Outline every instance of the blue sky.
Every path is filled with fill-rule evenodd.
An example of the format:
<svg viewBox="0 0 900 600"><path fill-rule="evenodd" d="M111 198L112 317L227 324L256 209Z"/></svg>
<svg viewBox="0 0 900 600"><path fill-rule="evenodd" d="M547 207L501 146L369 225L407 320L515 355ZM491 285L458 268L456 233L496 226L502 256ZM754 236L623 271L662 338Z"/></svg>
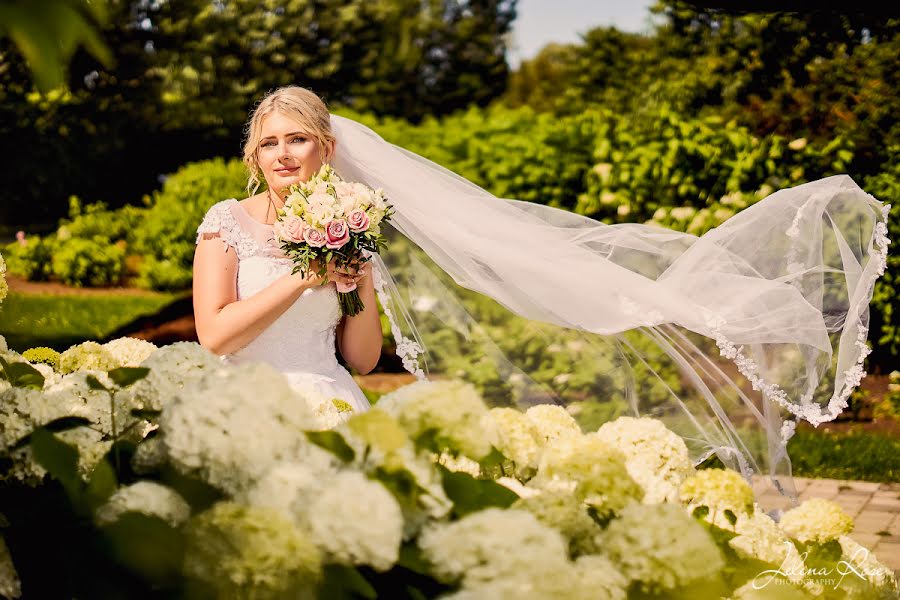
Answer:
<svg viewBox="0 0 900 600"><path fill-rule="evenodd" d="M513 26L513 44L507 55L510 64L514 69L524 59L531 58L548 42L576 42L581 38L577 35L597 26L616 26L619 30L635 32L644 30L648 27L649 7L653 4L652 0L518 0L518 15Z"/></svg>

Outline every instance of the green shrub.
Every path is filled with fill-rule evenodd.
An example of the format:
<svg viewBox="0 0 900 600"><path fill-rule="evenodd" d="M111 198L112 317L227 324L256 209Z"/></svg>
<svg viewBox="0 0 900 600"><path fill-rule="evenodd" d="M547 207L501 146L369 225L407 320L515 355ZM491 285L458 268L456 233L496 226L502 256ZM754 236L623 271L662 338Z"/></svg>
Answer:
<svg viewBox="0 0 900 600"><path fill-rule="evenodd" d="M106 286L120 283L124 267L125 252L122 245L111 244L106 238L98 237L91 239L73 238L60 242L58 248L52 257L52 271L54 276L66 284L78 287L85 286Z"/></svg>
<svg viewBox="0 0 900 600"><path fill-rule="evenodd" d="M8 273L33 281L44 281L50 279L52 272L52 256L57 243L55 236L43 238L39 236L29 236L23 246L17 241L7 244L4 249L3 254L6 260Z"/></svg>
<svg viewBox="0 0 900 600"><path fill-rule="evenodd" d="M206 212L214 204L229 197L245 198L246 170L242 162L236 159L227 162L220 158L185 165L166 179L162 189L147 200L149 205L145 218L134 231L132 251L143 256L145 260L139 270L138 284L144 287L159 289L182 289L189 286L192 277L191 273L197 228Z"/></svg>
<svg viewBox="0 0 900 600"><path fill-rule="evenodd" d="M131 240L133 232L142 227L147 212L147 208L127 205L119 209L111 210L107 208L105 203L99 202L82 206L81 201L75 196L71 196L70 201L69 218L61 220L57 235L63 237L73 237L89 239L101 237L113 242L122 240L127 241Z"/></svg>
<svg viewBox="0 0 900 600"><path fill-rule="evenodd" d="M54 370L58 370L60 359L60 353L48 347L40 346L42 347L31 348L22 353L23 358L24 358L31 363L41 363L51 366Z"/></svg>

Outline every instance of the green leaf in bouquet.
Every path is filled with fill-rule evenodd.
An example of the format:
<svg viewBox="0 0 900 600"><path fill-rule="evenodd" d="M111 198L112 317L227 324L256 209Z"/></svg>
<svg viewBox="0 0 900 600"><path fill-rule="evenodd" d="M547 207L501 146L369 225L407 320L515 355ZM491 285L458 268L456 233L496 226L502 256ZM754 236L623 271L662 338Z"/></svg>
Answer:
<svg viewBox="0 0 900 600"><path fill-rule="evenodd" d="M355 453L340 434L334 431L306 431L306 436L311 442L331 452L340 459L345 462L349 462L354 459Z"/></svg>
<svg viewBox="0 0 900 600"><path fill-rule="evenodd" d="M322 600L356 600L360 598L373 599L378 597L376 590L359 572L356 568L350 566L335 564L324 565L324 577L318 592L318 597Z"/></svg>
<svg viewBox="0 0 900 600"><path fill-rule="evenodd" d="M109 389L105 386L93 375L89 374L85 378L88 385L90 389L97 390L109 391Z"/></svg>
<svg viewBox="0 0 900 600"><path fill-rule="evenodd" d="M121 387L126 387L146 377L149 373L151 369L144 367L121 367L108 371L108 375L115 384Z"/></svg>
<svg viewBox="0 0 900 600"><path fill-rule="evenodd" d="M29 388L37 390L42 390L44 383L44 377L38 370L26 362L16 362L10 363L0 357L0 364L2 367L3 378L9 381L12 386L23 388Z"/></svg>
<svg viewBox="0 0 900 600"><path fill-rule="evenodd" d="M507 488L491 480L483 480L477 479L466 473L451 471L442 465L436 465L442 477L443 489L454 505L454 515L459 518L471 513L491 507L508 508L520 497Z"/></svg>

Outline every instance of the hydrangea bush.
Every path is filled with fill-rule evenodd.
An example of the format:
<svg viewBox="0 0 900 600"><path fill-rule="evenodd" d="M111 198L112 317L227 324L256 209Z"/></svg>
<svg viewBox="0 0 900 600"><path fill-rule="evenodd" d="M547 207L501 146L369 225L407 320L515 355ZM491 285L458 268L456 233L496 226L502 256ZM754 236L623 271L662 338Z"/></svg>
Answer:
<svg viewBox="0 0 900 600"><path fill-rule="evenodd" d="M265 364L225 365L197 344L181 343L156 349L138 341L121 340L105 345L83 345L69 353L67 373L4 349L0 387L0 475L5 478L0 510L8 523L0 538L0 594L6 597L144 597L151 588L163 597L276 598L624 599L631 598L895 598L900 590L893 572L849 536L853 522L834 502L809 499L776 520L755 503L751 487L734 471L693 468L684 441L653 418L622 417L585 432L567 411L543 404L521 412L511 408L488 408L472 385L458 381L421 381L383 396L370 411L360 414L302 387L292 387L284 376ZM46 566L66 564L67 577L55 577ZM826 573L847 573L837 584L827 581Z"/></svg>

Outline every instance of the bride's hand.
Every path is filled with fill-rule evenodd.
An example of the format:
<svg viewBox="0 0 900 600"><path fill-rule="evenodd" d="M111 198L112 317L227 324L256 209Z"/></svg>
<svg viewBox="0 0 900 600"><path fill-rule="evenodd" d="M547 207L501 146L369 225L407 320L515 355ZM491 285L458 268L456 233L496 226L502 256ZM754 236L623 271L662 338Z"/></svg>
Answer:
<svg viewBox="0 0 900 600"><path fill-rule="evenodd" d="M327 282L342 283L348 285L359 282L361 278L365 276L366 271L365 266L358 271L356 270L357 264L352 264L345 267L338 267L333 259L328 262L325 276L319 276L320 264L315 260L310 262L310 270L305 279L313 286L321 285L326 282L327 276Z"/></svg>

